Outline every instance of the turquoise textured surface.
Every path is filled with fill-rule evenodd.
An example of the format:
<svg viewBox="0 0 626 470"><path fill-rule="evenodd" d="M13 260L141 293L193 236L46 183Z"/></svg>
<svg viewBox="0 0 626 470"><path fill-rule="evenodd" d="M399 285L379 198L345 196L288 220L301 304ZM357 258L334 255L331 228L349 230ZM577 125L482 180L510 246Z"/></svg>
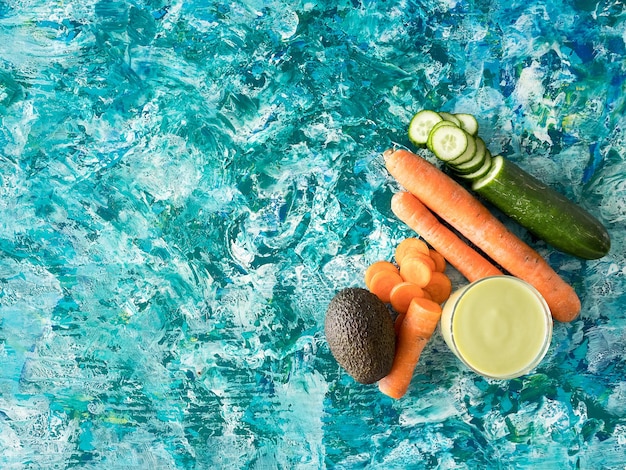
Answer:
<svg viewBox="0 0 626 470"><path fill-rule="evenodd" d="M625 157L626 9L622 1L359 0L91 1L0 0L0 468L292 469L551 468L623 469L626 461L626 268L624 239L626 215ZM463 368L436 334L424 352L407 396L394 402L374 387L357 384L336 365L322 336L325 307L338 289L360 285L368 262L391 258L396 243L411 233L390 211L389 201L397 186L384 169L381 153L392 145L411 148L405 133L410 117L422 107L474 113L491 152L501 153L600 217L612 236L612 251L601 260L583 261L557 252L508 222L509 227L535 247L578 292L584 305L578 320L556 325L550 350L538 369L524 378L501 382L484 379ZM449 272L457 287L465 281L454 271Z"/></svg>

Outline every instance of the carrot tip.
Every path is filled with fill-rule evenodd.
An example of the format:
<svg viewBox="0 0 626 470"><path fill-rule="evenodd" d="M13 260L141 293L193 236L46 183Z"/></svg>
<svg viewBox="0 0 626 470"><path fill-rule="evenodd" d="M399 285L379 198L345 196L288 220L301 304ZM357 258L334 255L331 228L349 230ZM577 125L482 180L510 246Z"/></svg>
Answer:
<svg viewBox="0 0 626 470"><path fill-rule="evenodd" d="M399 399L403 397L408 389L408 387L396 387L383 378L378 383L378 387L381 392L386 395L394 399Z"/></svg>

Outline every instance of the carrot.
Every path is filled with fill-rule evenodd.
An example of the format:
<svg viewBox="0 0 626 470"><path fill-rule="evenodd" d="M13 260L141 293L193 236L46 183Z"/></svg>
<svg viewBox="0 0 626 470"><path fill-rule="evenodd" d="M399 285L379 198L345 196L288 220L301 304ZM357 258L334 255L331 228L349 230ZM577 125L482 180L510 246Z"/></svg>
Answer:
<svg viewBox="0 0 626 470"><path fill-rule="evenodd" d="M364 277L366 287L369 289L371 281L374 275L383 270L386 271L398 272L398 268L392 263L388 261L378 261L373 263L366 269Z"/></svg>
<svg viewBox="0 0 626 470"><path fill-rule="evenodd" d="M397 317L394 321L394 330L396 334L396 336L399 332L404 319L407 313L408 309L406 311L398 313ZM426 291L423 291L424 297L421 297L426 300L432 301L432 298L430 298Z"/></svg>
<svg viewBox="0 0 626 470"><path fill-rule="evenodd" d="M495 266L470 247L448 228L438 221L436 217L414 196L406 192L399 192L392 197L391 206L392 210L397 217L427 240L429 244L446 258L448 262L471 282L489 276L503 274Z"/></svg>
<svg viewBox="0 0 626 470"><path fill-rule="evenodd" d="M426 160L410 152L403 150L385 152L385 161L387 169L399 183L429 208L473 243L487 255L511 274L530 283L542 294L551 310L554 319L558 321L571 321L579 314L581 306L580 300L573 288L562 279L538 253L516 236L483 205L464 188ZM449 252L438 249L444 256ZM396 207L400 203L396 199Z"/></svg>
<svg viewBox="0 0 626 470"><path fill-rule="evenodd" d="M396 263L400 265L404 257L409 253L417 252L421 253L425 255L429 255L429 250L428 246L425 242L421 240L416 238L411 237L405 239L397 245L395 252L395 259Z"/></svg>
<svg viewBox="0 0 626 470"><path fill-rule="evenodd" d="M431 265L422 257L411 255L405 257L400 267L400 275L404 281L410 282L422 287L426 286L430 281L433 269Z"/></svg>
<svg viewBox="0 0 626 470"><path fill-rule="evenodd" d="M450 297L452 290L452 283L448 276L440 272L436 271L432 273L430 282L422 289L430 294L432 300L439 304L443 303Z"/></svg>
<svg viewBox="0 0 626 470"><path fill-rule="evenodd" d="M394 286L403 282L403 279L397 271L381 270L372 277L369 288L370 292L377 296L382 302L389 303L390 301L390 294Z"/></svg>
<svg viewBox="0 0 626 470"><path fill-rule="evenodd" d="M424 293L421 287L413 283L405 281L395 286L390 293L390 303L394 310L400 314L406 313L412 299L416 297L423 297Z"/></svg>
<svg viewBox="0 0 626 470"><path fill-rule="evenodd" d="M398 335L405 316L406 316L406 312L402 312L404 313L399 313L395 320L394 321L394 330L396 334L396 336Z"/></svg>
<svg viewBox="0 0 626 470"><path fill-rule="evenodd" d="M379 391L393 398L398 399L404 396L410 384L413 374L423 350L436 328L441 315L441 306L434 302L423 298L414 298L403 320L399 326L396 344L396 350L392 366L388 375L381 379L378 383Z"/></svg>
<svg viewBox="0 0 626 470"><path fill-rule="evenodd" d="M435 263L435 271L441 272L441 273L445 272L446 265L446 261L444 257L438 252L430 247L429 252L429 254Z"/></svg>

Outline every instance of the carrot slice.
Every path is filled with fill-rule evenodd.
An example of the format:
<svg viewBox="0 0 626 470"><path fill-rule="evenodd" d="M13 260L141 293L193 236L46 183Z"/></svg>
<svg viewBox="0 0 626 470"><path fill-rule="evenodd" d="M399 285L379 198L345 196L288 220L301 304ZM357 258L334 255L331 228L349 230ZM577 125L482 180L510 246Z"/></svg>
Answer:
<svg viewBox="0 0 626 470"><path fill-rule="evenodd" d="M369 288L370 292L377 296L382 301L386 303L390 303L390 294L393 288L398 284L402 283L403 279L397 271L381 270L372 277Z"/></svg>
<svg viewBox="0 0 626 470"><path fill-rule="evenodd" d="M395 286L390 293L390 303L394 310L400 314L405 313L407 311L411 301L415 297L423 297L424 293L421 287L413 283L405 281Z"/></svg>
<svg viewBox="0 0 626 470"><path fill-rule="evenodd" d="M428 292L432 300L439 304L444 303L449 297L452 291L452 283L448 276L440 272L436 271L432 273L430 282L422 289L427 292Z"/></svg>
<svg viewBox="0 0 626 470"><path fill-rule="evenodd" d="M436 271L436 264L435 262L430 255L426 255L420 252L411 251L410 250L405 257L405 259L408 259L412 257L417 257L421 259L429 266L432 271Z"/></svg>
<svg viewBox="0 0 626 470"><path fill-rule="evenodd" d="M366 287L370 290L370 284L372 279L374 275L381 271L387 271L398 272L398 268L392 263L388 261L378 261L373 263L366 269L364 277Z"/></svg>
<svg viewBox="0 0 626 470"><path fill-rule="evenodd" d="M396 351L390 373L378 382L379 391L395 399L403 397L407 391L413 376L413 374L423 350L436 328L441 315L441 306L434 302L423 298L414 298L411 303L407 312L399 326L396 344Z"/></svg>
<svg viewBox="0 0 626 470"><path fill-rule="evenodd" d="M429 283L432 276L432 267L425 261L423 257L414 256L412 255L404 258L400 268L400 274L402 278L405 281L413 283L420 287L424 287Z"/></svg>
<svg viewBox="0 0 626 470"><path fill-rule="evenodd" d="M417 251L419 253L426 255L428 254L428 246L425 241L418 239L420 238L409 237L411 238L406 238L400 242L396 248L395 255L396 263L400 264L402 260L408 253Z"/></svg>
<svg viewBox="0 0 626 470"><path fill-rule="evenodd" d="M401 264L403 258L410 252L414 252L416 251L425 255L429 255L429 247L424 241L417 238L410 237L405 239L398 244L395 251L395 259L396 263Z"/></svg>
<svg viewBox="0 0 626 470"><path fill-rule="evenodd" d="M429 254L431 258L435 263L435 271L441 272L445 272L446 266L446 261L443 255L442 255L437 251L434 249L430 248L429 250Z"/></svg>
<svg viewBox="0 0 626 470"><path fill-rule="evenodd" d="M581 302L575 290L560 277L541 255L521 240L512 232L467 190L425 159L408 151L399 149L385 152L384 157L387 169L397 182L413 195L413 198L435 213L467 238L488 256L511 274L530 283L543 295L556 321L570 322L580 314ZM392 198L392 210L406 223L413 228L427 228L409 208L415 206L414 202L405 196L398 198ZM431 246L439 251L452 263L453 249L445 243L437 244L430 239L436 234L431 231L444 225L437 221L434 225L430 222L430 238L425 231L416 230ZM477 266L468 266L466 272L473 278L479 276Z"/></svg>

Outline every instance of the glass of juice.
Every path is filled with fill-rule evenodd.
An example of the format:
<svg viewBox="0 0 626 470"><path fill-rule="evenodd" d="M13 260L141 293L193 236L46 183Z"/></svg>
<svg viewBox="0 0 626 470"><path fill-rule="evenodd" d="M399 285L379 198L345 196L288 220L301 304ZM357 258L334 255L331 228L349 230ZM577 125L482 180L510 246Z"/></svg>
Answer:
<svg viewBox="0 0 626 470"><path fill-rule="evenodd" d="M525 375L535 368L544 357L550 345L553 324L550 310L540 293L530 284L513 276L502 275L489 277L476 281L454 292L444 305L440 324L442 335L448 346L465 365L482 376L497 379L509 379Z"/></svg>

